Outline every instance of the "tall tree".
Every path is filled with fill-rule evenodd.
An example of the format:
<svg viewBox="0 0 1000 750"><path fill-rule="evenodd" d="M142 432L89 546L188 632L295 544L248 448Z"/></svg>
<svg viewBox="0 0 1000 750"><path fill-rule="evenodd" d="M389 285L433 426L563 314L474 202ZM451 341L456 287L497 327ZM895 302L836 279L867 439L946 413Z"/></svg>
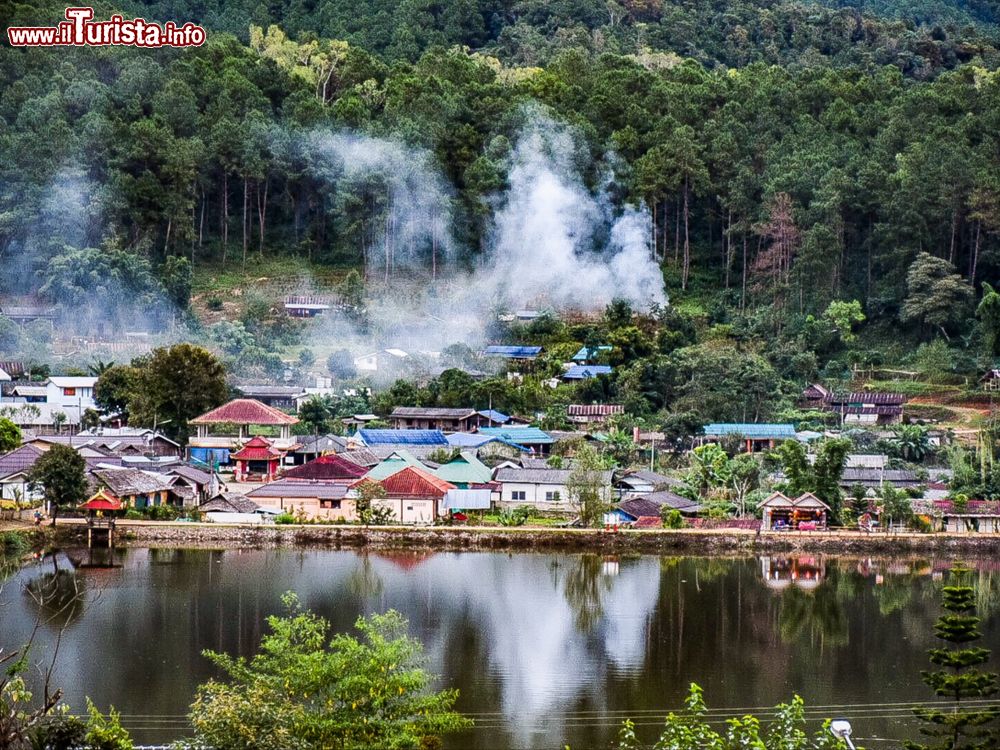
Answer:
<svg viewBox="0 0 1000 750"><path fill-rule="evenodd" d="M981 703L998 693L998 674L977 669L989 661L991 653L987 648L969 645L982 637L979 629L980 619L976 614L976 591L968 582L971 570L957 565L952 569L942 594L942 606L946 611L935 624L935 635L947 645L929 650L930 660L938 669L922 672L923 681L940 697L954 701L950 708L925 707L914 709L914 713L928 725L921 727L921 733L933 739L925 744L909 741L904 744L910 750L987 750L1000 746L1000 707ZM977 705L969 705L968 701L976 701Z"/></svg>
<svg viewBox="0 0 1000 750"><path fill-rule="evenodd" d="M75 505L83 501L87 492L86 469L86 462L79 452L67 445L57 444L50 448L38 458L26 475L31 488L41 487L52 517L52 525L55 525L60 506Z"/></svg>

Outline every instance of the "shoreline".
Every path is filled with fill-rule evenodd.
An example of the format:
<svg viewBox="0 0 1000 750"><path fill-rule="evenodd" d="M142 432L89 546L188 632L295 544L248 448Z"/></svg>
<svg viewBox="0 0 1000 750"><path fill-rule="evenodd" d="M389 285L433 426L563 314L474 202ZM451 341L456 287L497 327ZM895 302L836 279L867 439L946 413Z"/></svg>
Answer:
<svg viewBox="0 0 1000 750"><path fill-rule="evenodd" d="M603 529L451 526L442 527L323 525L242 526L211 523L122 522L117 525L116 546L196 546L209 545L238 548L275 548L280 547L352 549L432 549L454 551L558 551L639 554L701 554L820 553L865 554L952 553L1000 554L1000 534L958 534L936 533L871 534L852 531L820 532L758 532L735 529L653 529L608 531ZM62 523L53 528L43 526L44 536L53 542L78 541L86 536L84 524ZM30 527L23 530L36 538L39 529Z"/></svg>

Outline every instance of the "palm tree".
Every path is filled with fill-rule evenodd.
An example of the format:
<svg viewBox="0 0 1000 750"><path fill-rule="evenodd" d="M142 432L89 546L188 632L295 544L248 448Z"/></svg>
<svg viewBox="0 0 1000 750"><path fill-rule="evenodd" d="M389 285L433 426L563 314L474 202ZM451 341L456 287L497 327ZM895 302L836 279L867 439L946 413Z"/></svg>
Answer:
<svg viewBox="0 0 1000 750"><path fill-rule="evenodd" d="M93 363L88 366L88 370L91 375L98 378L115 365L114 361L105 362L99 359L95 359Z"/></svg>

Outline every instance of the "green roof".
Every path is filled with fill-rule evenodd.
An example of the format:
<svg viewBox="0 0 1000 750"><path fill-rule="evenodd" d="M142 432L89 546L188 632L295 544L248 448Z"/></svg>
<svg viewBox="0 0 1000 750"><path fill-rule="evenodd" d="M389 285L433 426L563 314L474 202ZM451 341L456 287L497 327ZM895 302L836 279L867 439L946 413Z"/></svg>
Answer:
<svg viewBox="0 0 1000 750"><path fill-rule="evenodd" d="M447 463L442 465L432 472L436 477L453 484L479 484L491 481L492 477L492 470L480 461L474 454L466 452Z"/></svg>
<svg viewBox="0 0 1000 750"><path fill-rule="evenodd" d="M427 470L425 466L409 452L404 450L400 450L393 453L381 462L372 468L364 477L375 480L382 480L408 467L413 467Z"/></svg>

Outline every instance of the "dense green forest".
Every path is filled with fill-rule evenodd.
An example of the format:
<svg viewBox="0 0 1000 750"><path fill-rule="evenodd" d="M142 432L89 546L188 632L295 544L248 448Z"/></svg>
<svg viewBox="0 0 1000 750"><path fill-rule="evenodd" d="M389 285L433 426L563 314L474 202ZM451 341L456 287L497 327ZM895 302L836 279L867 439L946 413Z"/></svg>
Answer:
<svg viewBox="0 0 1000 750"><path fill-rule="evenodd" d="M42 291L63 301L94 295L93 277L113 275L146 294L153 273L183 306L188 288L176 282L179 261L239 264L249 255L298 255L327 266L360 267L393 220L385 173L340 173L316 152L316 132L367 134L425 155L446 186L444 196L458 262L468 264L485 251L495 200L507 185L509 157L531 111L572 126L575 166L595 186L613 164L616 196L652 208L656 255L675 300L704 296L717 323L752 309L777 318L821 312L835 299L859 299L869 322L900 326L916 337L944 336L953 341L972 332L972 305L983 281L995 280L1000 263L1000 86L996 31L989 3L870 3L859 9L789 2L539 2L386 0L361 6L345 2L178 2L116 4L126 13L204 22L213 32L202 49L153 51L117 48L0 49L0 255L5 267L0 292ZM52 24L63 6L15 5L7 23ZM415 251L433 262L433 238ZM426 165L416 165L411 185L419 189Z"/></svg>

